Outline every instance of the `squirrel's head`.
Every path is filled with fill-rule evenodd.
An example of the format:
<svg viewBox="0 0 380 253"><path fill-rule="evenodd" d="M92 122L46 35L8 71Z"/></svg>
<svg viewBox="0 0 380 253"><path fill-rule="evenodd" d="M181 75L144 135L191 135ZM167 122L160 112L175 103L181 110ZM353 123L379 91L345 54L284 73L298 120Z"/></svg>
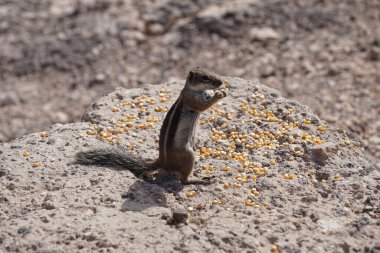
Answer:
<svg viewBox="0 0 380 253"><path fill-rule="evenodd" d="M223 81L221 77L211 71L204 68L197 67L190 70L186 81L185 88L191 90L199 92L202 92L206 90L214 90L219 88L223 83Z"/></svg>

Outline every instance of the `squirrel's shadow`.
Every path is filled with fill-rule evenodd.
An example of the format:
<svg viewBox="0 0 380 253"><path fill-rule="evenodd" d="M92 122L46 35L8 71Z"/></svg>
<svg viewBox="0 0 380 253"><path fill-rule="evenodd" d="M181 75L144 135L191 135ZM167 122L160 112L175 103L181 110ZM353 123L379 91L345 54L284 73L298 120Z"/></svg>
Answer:
<svg viewBox="0 0 380 253"><path fill-rule="evenodd" d="M121 207L121 211L142 211L148 208L155 206L164 207L168 207L167 204L166 193L172 193L176 194L183 189L183 185L176 181L166 177L164 178L150 179L138 180L129 188L127 192L123 193L122 196L125 200Z"/></svg>
<svg viewBox="0 0 380 253"><path fill-rule="evenodd" d="M123 193L121 197L125 199L121 207L121 211L141 211L154 206L167 207L166 193L171 193L176 194L183 189L183 185L179 181L179 180L166 173L159 173L159 171L143 175L143 180L138 180L142 173L138 174L132 170L132 174L136 177L137 181L129 188L127 192ZM127 152L115 149L98 149L77 153L74 161L67 164L77 166L77 164L84 165L91 165L95 167L103 168L106 167L112 170L118 171L125 170L125 166L119 166L122 164L127 165L133 162L124 157ZM120 162L113 162L113 158Z"/></svg>

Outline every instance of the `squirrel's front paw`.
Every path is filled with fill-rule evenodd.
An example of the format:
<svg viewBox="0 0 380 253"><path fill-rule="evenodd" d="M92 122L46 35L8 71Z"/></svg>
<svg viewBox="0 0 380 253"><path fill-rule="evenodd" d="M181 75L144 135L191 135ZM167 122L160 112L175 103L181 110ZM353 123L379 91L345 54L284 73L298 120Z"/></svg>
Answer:
<svg viewBox="0 0 380 253"><path fill-rule="evenodd" d="M215 97L218 97L216 98L221 99L227 96L227 95L226 91L222 90L221 92L221 90L217 90L216 92L215 90Z"/></svg>

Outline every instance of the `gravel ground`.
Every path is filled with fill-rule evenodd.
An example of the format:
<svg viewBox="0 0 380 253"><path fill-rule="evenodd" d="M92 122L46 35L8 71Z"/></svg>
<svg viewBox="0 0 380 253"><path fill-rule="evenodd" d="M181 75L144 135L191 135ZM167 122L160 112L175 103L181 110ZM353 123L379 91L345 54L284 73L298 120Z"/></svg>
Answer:
<svg viewBox="0 0 380 253"><path fill-rule="evenodd" d="M157 157L158 135L166 109L171 106L183 86L183 82L174 82L137 89L119 89L95 101L85 113L85 122L53 125L46 132L30 134L0 146L0 252L236 252L379 252L380 224L379 171L366 160L360 139L354 134L331 126L312 113L310 109L296 102L282 98L277 91L254 82L236 78L228 78L228 96L201 115L197 132L197 162L193 177L211 177L211 184L183 186L175 182L160 184L137 179L128 171L102 167L72 165L74 155L80 151L108 146L117 143L140 158L153 159Z"/></svg>
<svg viewBox="0 0 380 253"><path fill-rule="evenodd" d="M380 104L380 4L379 0L351 1L305 1L213 0L195 1L169 0L70 0L64 1L42 0L18 1L2 0L0 7L0 141L7 141L34 131L40 131L53 123L78 122L83 111L95 98L107 93L117 86L137 87L143 84L183 79L190 67L199 66L208 67L221 74L255 80L277 89L286 97L295 99L309 106L318 115L333 125L359 134L364 140L368 156L379 165L380 161L380 122L379 118Z"/></svg>

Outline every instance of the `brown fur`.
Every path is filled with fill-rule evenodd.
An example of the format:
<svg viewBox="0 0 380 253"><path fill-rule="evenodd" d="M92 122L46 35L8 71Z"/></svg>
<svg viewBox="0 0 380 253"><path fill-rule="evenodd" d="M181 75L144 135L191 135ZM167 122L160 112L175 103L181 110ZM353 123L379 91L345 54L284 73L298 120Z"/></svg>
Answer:
<svg viewBox="0 0 380 253"><path fill-rule="evenodd" d="M191 183L188 178L192 171L195 163L195 156L194 141L195 129L199 114L209 108L222 98L227 95L219 91L215 92L215 96L209 97L205 94L206 90L215 89L219 88L223 82L219 76L205 69L197 68L190 71L184 88L179 97L169 111L165 118L160 134L160 143L159 147L160 155L158 161L159 166L164 173L168 173L180 179L182 183Z"/></svg>

